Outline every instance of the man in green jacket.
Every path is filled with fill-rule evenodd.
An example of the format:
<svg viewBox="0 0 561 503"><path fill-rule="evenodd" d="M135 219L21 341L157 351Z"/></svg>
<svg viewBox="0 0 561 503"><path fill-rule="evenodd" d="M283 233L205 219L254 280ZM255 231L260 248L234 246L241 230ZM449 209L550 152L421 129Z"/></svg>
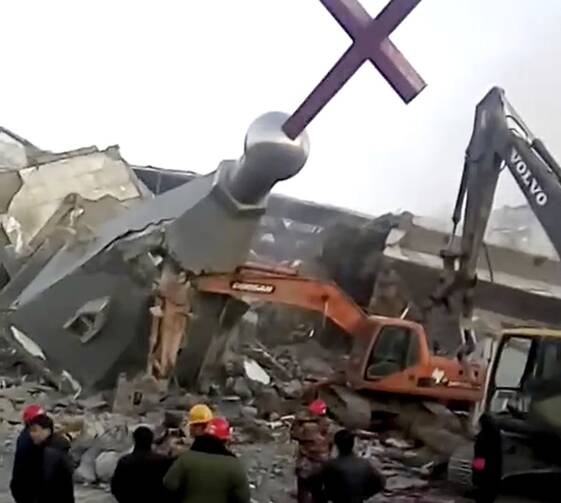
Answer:
<svg viewBox="0 0 561 503"><path fill-rule="evenodd" d="M208 424L207 433L196 437L190 449L182 454L173 464L163 480L166 488L176 495L181 503L250 503L250 493L248 480L243 466L233 453L227 449L226 444L230 436L230 425L224 418L214 418Z"/></svg>

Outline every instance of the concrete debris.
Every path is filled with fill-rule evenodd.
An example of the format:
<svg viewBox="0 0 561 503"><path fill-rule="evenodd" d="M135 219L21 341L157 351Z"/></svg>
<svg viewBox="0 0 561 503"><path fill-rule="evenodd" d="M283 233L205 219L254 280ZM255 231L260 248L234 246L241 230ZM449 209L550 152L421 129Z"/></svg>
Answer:
<svg viewBox="0 0 561 503"><path fill-rule="evenodd" d="M253 381L259 382L264 385L268 385L270 383L271 379L267 372L258 364L255 360L246 358L244 361L244 368L247 378Z"/></svg>
<svg viewBox="0 0 561 503"><path fill-rule="evenodd" d="M388 438L384 440L384 444L390 447L394 447L396 448L405 450L406 449L412 449L414 445L410 442L403 439L395 438Z"/></svg>
<svg viewBox="0 0 561 503"><path fill-rule="evenodd" d="M114 398L112 410L117 413L132 416L137 416L145 413L158 407L163 394L158 382L148 376L130 380L122 373L118 380Z"/></svg>
<svg viewBox="0 0 561 503"><path fill-rule="evenodd" d="M294 487L293 463L294 447L289 440L289 428L295 415L284 414L284 409L301 408L303 404L282 398L276 390L280 383L273 379L268 386L261 385L249 400L243 400L238 395L229 399L223 396L205 397L185 394L179 390L167 390L168 395L161 399L156 411L138 412L133 416L109 411L112 400L100 394L77 400L63 396L51 388L34 383L23 383L0 391L0 424L9 428L9 438L14 440L20 428L19 424L11 421L11 417L18 418L22 408L32 401L44 404L55 419L57 431L69 436L72 440L71 454L76 466L75 477L77 482L100 488L107 487L119 458L131 450L131 433L140 424L150 425L155 430L158 451L167 454L179 452L188 446L189 440L182 431L187 409L196 402L207 402L216 413L228 417L233 427L232 449L246 462L255 502L290 503L290 487ZM438 455L395 432L364 430L358 432L358 451L383 471L388 479L387 490L377 501L419 501L446 502L444 494L430 482L435 466L440 462Z"/></svg>
<svg viewBox="0 0 561 503"><path fill-rule="evenodd" d="M31 353L55 374L68 373L81 389L112 388L120 372L133 376L145 372L159 380L168 381L177 362L177 378L185 382L196 378L212 344L209 335L220 329L219 323L210 331L206 316L202 316L190 327L189 277L202 271L230 271L246 261L254 233L265 210L266 195L277 182L295 176L307 159L307 141L302 135L289 153L278 139L258 136L254 142L246 141L244 156L238 161L223 161L215 172L156 195L146 188L115 147L102 151L91 149L56 154L25 146L27 165L15 165L1 173L0 215L4 238L1 242L0 301L10 311L6 316L7 327L19 330L11 341L19 349L27 351L31 346L22 342L21 334L35 343ZM218 321L225 303L213 296L200 296L195 301L199 313L204 313L206 304ZM252 126L251 135L265 121L279 121L280 114L273 114L257 120ZM15 157L8 155L1 158L6 162ZM152 319L151 328L145 321L150 315ZM176 360L181 349L181 362ZM53 385L61 387L53 377Z"/></svg>
<svg viewBox="0 0 561 503"><path fill-rule="evenodd" d="M13 404L9 399L5 398L0 398L0 417L5 421L12 423L17 424L21 422L21 415L17 414L15 408Z"/></svg>
<svg viewBox="0 0 561 503"><path fill-rule="evenodd" d="M245 378L241 377L234 378L232 389L232 392L243 400L250 399L253 395L252 391Z"/></svg>
<svg viewBox="0 0 561 503"><path fill-rule="evenodd" d="M301 398L303 391L303 387L302 383L298 380L295 379L280 385L280 391L282 395L286 398L292 399Z"/></svg>
<svg viewBox="0 0 561 503"><path fill-rule="evenodd" d="M17 255L30 256L53 232L58 232L62 229L86 237L107 220L150 195L121 157L118 148L111 147L105 151L98 151L66 153L30 167L22 167L0 173L3 188L1 197L3 209L0 218L4 232Z"/></svg>
<svg viewBox="0 0 561 503"><path fill-rule="evenodd" d="M118 452L114 451L104 451L97 456L95 460L95 472L96 480L102 483L109 483L115 471L118 462L122 454Z"/></svg>
<svg viewBox="0 0 561 503"><path fill-rule="evenodd" d="M302 360L301 365L302 372L306 374L310 377L323 377L332 375L334 372L333 368L328 362L323 359L316 357L311 356L306 358Z"/></svg>
<svg viewBox="0 0 561 503"><path fill-rule="evenodd" d="M270 368L279 376L284 379L289 379L292 377L290 372L279 362L261 345L256 345L249 350L249 354L255 358L255 360L265 367Z"/></svg>
<svg viewBox="0 0 561 503"><path fill-rule="evenodd" d="M261 417L268 418L273 414L278 414L284 412L284 400L280 396L277 390L273 388L264 388L257 393L255 399L255 404Z"/></svg>

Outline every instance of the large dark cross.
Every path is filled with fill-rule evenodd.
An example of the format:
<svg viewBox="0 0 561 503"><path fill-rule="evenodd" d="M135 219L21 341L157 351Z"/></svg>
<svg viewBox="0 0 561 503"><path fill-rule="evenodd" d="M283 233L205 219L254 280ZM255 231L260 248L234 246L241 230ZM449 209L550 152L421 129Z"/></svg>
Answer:
<svg viewBox="0 0 561 503"><path fill-rule="evenodd" d="M354 42L295 112L284 123L283 130L288 137L295 139L345 84L367 59L373 64L406 103L416 97L427 85L388 37L422 0L391 0L374 20L357 0L320 0Z"/></svg>

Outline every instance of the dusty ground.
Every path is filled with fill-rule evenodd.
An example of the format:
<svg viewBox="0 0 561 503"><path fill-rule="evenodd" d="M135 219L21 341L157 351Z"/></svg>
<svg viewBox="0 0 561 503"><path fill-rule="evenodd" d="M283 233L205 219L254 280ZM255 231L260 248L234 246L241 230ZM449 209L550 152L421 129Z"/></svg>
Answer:
<svg viewBox="0 0 561 503"><path fill-rule="evenodd" d="M260 503L293 503L293 480L289 461L290 447L285 444L263 444L255 445L237 446L236 451L241 454L247 467L252 484L253 500ZM8 489L12 459L11 444L10 439L1 441L2 449L0 455L0 503L13 502ZM382 496L372 500L378 502L387 502L410 503L414 501L418 503L445 503L467 502L468 500L447 495L437 491L420 499L414 499L407 497L395 496L388 498ZM77 486L76 494L78 503L114 503L113 497L105 491L93 488Z"/></svg>
<svg viewBox="0 0 561 503"><path fill-rule="evenodd" d="M292 498L293 483L290 464L285 462L286 450L286 445L268 444L270 445L241 446L236 450L243 456L246 463L252 480L253 498L255 502L292 503L296 501ZM373 499L372 502L417 503L468 503L470 500L447 494L443 491L435 491L419 499L415 499L404 496L393 496L388 498L381 496ZM0 455L0 503L12 502L8 487L12 460L11 448L2 442L2 451ZM78 486L76 491L77 503L114 503L114 499L106 491ZM497 503L530 503L529 500L523 500L508 498L503 498Z"/></svg>

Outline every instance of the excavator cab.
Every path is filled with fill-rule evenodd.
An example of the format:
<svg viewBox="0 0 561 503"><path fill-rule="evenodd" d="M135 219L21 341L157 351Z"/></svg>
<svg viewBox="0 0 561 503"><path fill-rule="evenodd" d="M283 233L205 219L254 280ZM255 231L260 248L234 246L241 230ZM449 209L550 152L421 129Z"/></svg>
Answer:
<svg viewBox="0 0 561 503"><path fill-rule="evenodd" d="M375 381L395 373L402 372L406 369L418 363L420 350L418 337L408 326L384 325L379 331L371 346L366 365L366 379L370 381Z"/></svg>
<svg viewBox="0 0 561 503"><path fill-rule="evenodd" d="M346 369L346 381L355 389L367 392L397 394L436 400L463 408L469 408L481 398L483 372L478 365L463 364L455 358L432 355L430 351L428 338L423 326L413 321L379 316L369 316L358 331L354 334L351 353Z"/></svg>
<svg viewBox="0 0 561 503"><path fill-rule="evenodd" d="M525 488L531 488L532 498L537 496L547 501L559 501L558 488L561 484L561 331L542 329L515 329L504 332L499 341L489 373L484 400L484 411L479 421L479 431L476 437L472 467L473 483L481 501L493 502L500 492L523 493Z"/></svg>
<svg viewBox="0 0 561 503"><path fill-rule="evenodd" d="M359 387L374 389L379 389L385 385L386 379L401 376L402 385L407 385L407 375L413 375L413 369L422 364L421 357L425 355L426 339L424 332L419 333L411 322L390 318L371 316L358 334L354 337L347 371L347 380ZM409 387L415 384L415 380L411 378Z"/></svg>

